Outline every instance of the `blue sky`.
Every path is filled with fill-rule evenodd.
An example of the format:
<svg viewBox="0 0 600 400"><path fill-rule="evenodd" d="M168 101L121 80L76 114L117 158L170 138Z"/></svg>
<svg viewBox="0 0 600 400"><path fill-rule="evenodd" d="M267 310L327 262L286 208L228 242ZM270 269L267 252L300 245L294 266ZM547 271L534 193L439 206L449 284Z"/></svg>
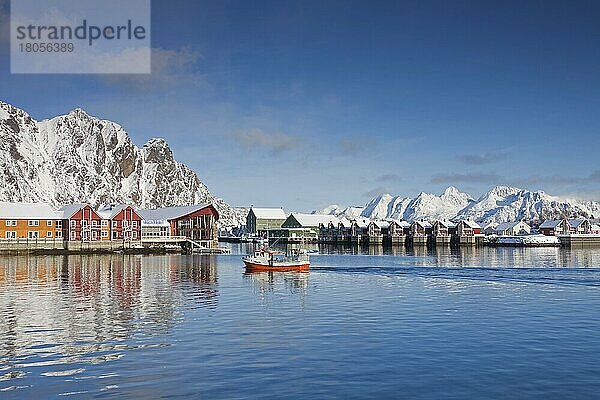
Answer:
<svg viewBox="0 0 600 400"><path fill-rule="evenodd" d="M81 106L92 115L120 122L139 146L156 135L167 139L178 159L194 169L214 193L234 205L283 206L287 209L311 210L333 203L359 205L380 192L412 196L421 191L438 193L451 184L477 197L495 184L508 184L558 194L600 199L599 133L600 79L600 2L552 1L363 1L152 1L153 72L150 76L10 75L6 28L0 41L0 98L28 111L35 119L48 118ZM5 11L8 2L0 0ZM0 20L6 26L6 14Z"/></svg>

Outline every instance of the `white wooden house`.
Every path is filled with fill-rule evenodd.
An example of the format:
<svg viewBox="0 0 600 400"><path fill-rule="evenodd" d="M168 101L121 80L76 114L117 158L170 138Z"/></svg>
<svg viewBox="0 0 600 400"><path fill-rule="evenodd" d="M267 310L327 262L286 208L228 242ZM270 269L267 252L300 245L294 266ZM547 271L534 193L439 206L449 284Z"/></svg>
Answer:
<svg viewBox="0 0 600 400"><path fill-rule="evenodd" d="M432 224L426 221L422 220L414 220L410 227L410 232L413 237L416 236L426 236L431 234L433 228Z"/></svg>
<svg viewBox="0 0 600 400"><path fill-rule="evenodd" d="M508 236L527 235L531 233L531 227L526 223L522 221L516 222L505 222L500 224L495 228L494 233L500 236Z"/></svg>

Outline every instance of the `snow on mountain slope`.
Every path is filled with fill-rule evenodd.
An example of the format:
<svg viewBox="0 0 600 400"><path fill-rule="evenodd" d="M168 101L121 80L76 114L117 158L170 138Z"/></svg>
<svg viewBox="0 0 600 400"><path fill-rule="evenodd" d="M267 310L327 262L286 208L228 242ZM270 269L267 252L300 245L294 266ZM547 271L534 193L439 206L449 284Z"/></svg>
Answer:
<svg viewBox="0 0 600 400"><path fill-rule="evenodd" d="M423 218L448 219L454 217L457 213L468 205L473 201L470 196L453 187L448 187L441 196L437 196L432 194L422 193L413 199L406 197L384 194L377 196L371 200L363 207L344 208L336 205L330 206L319 212L339 216L343 216L350 219L360 216L372 219L394 219L411 221L415 219Z"/></svg>
<svg viewBox="0 0 600 400"><path fill-rule="evenodd" d="M381 219L385 218L389 215L394 211L393 207L396 202L397 198L392 196L389 194L383 194L378 196L377 196L370 201L366 205L361 213L361 217L362 216L375 219Z"/></svg>
<svg viewBox="0 0 600 400"><path fill-rule="evenodd" d="M564 217L574 217L597 218L600 214L600 203L596 202L565 199L549 195L542 191L534 192L518 188L503 186L496 186L479 198L477 202L458 213L457 218L473 219L484 223L514 221L522 220L531 221L539 221Z"/></svg>
<svg viewBox="0 0 600 400"><path fill-rule="evenodd" d="M345 216L350 219L360 217L364 207L352 207L354 206L346 207L342 207L338 205L331 205L323 209L315 212L315 213L319 214L341 216Z"/></svg>
<svg viewBox="0 0 600 400"><path fill-rule="evenodd" d="M498 223L512 221L525 220L530 222L563 217L575 217L598 218L600 214L600 202L565 199L549 195L542 191L534 192L518 188L503 186L496 186L475 201L468 195L453 187L447 188L442 195L438 196L431 194L421 193L414 199L386 194L375 197L365 205L361 212L361 216L373 219L391 219L411 221L423 218L431 220L442 219L456 220L463 219L469 219L484 223L494 222ZM346 214L342 207L337 206L331 213L338 216L353 217Z"/></svg>
<svg viewBox="0 0 600 400"><path fill-rule="evenodd" d="M175 160L167 142L162 139L150 139L141 149L135 145L121 126L113 122L92 117L81 109L76 109L67 114L39 122L34 120L24 111L0 101L0 166L3 172L0 178L0 201L44 201L56 206L77 202L88 202L96 207L112 202L124 202L143 208L194 204L208 202L213 202L220 212L223 226L238 224L239 214L222 200L214 197L193 170Z"/></svg>
<svg viewBox="0 0 600 400"><path fill-rule="evenodd" d="M437 220L451 219L460 211L471 204L473 201L469 195L461 192L454 187L448 187L441 196L424 193L420 193L407 207L403 216L403 220L411 221L422 218Z"/></svg>

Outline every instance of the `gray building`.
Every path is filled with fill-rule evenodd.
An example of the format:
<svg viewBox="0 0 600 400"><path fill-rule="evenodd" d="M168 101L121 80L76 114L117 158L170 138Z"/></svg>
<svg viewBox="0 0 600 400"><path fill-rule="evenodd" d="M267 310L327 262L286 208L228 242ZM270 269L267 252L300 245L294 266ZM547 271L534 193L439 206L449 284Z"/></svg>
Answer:
<svg viewBox="0 0 600 400"><path fill-rule="evenodd" d="M251 207L246 218L246 222L247 232L255 234L262 230L282 228L281 227L286 218L286 214L282 208L257 208Z"/></svg>

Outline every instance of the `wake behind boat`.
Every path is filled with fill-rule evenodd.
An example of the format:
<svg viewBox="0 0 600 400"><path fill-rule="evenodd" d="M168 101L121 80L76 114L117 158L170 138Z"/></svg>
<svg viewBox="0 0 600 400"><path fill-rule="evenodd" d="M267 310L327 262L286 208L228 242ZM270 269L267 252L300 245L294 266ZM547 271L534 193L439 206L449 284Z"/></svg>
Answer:
<svg viewBox="0 0 600 400"><path fill-rule="evenodd" d="M254 272L277 271L283 272L300 271L307 271L310 266L309 256L304 252L296 251L289 255L279 255L282 253L262 248L255 251L253 255L249 255L242 258L247 272Z"/></svg>

